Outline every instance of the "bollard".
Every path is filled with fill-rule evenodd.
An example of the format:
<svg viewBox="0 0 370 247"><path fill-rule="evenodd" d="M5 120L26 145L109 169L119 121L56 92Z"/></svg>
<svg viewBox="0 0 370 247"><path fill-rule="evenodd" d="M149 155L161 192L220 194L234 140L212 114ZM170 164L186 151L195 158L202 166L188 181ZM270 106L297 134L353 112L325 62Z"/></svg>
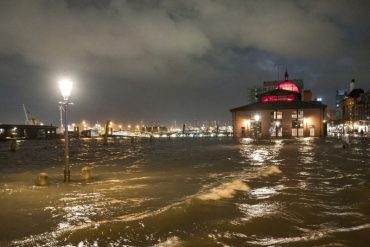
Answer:
<svg viewBox="0 0 370 247"><path fill-rule="evenodd" d="M16 140L11 140L10 147L9 145L9 150L12 152L16 152L16 148L17 144Z"/></svg>
<svg viewBox="0 0 370 247"><path fill-rule="evenodd" d="M88 180L92 179L92 168L90 167L83 167L81 171L81 179L84 180Z"/></svg>
<svg viewBox="0 0 370 247"><path fill-rule="evenodd" d="M48 174L46 173L40 173L38 177L37 185L40 186L47 186L49 184L48 181Z"/></svg>

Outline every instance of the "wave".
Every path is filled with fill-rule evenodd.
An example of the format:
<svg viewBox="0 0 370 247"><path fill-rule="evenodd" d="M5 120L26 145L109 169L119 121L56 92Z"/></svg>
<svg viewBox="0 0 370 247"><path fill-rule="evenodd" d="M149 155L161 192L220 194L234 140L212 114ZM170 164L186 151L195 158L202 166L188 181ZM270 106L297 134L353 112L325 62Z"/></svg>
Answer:
<svg viewBox="0 0 370 247"><path fill-rule="evenodd" d="M252 241L248 241L248 243L255 245L269 246L285 244L289 243L304 242L313 241L324 238L331 234L347 232L357 231L370 228L370 224L365 224L361 225L344 228L328 229L325 229L317 231L312 231L305 235L301 236L294 237L272 238L263 238L258 240Z"/></svg>
<svg viewBox="0 0 370 247"><path fill-rule="evenodd" d="M277 166L273 165L265 168L262 168L259 173L259 176L266 177L272 176L274 175L281 174L282 172Z"/></svg>
<svg viewBox="0 0 370 247"><path fill-rule="evenodd" d="M238 191L243 191L248 192L250 191L250 187L245 183L239 179L237 179L231 182L226 182L216 187L211 189L207 192L199 195L195 198L197 198L201 200L218 200L228 198L233 198L237 192Z"/></svg>

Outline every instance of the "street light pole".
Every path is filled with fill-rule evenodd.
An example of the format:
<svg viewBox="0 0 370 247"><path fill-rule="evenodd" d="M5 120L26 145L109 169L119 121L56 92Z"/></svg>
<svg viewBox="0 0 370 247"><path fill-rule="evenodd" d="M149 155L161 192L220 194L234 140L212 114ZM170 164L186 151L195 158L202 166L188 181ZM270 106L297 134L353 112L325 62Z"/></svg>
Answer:
<svg viewBox="0 0 370 247"><path fill-rule="evenodd" d="M68 105L73 103L68 101L72 88L72 81L66 78L62 78L59 82L58 81L61 92L63 98L63 102L59 102L64 112L63 123L64 121L64 135L65 143L64 158L65 162L64 167L64 182L69 183L70 181L70 176L69 155L69 141L68 130L67 115L67 111Z"/></svg>
<svg viewBox="0 0 370 247"><path fill-rule="evenodd" d="M67 113L68 101L64 101L62 107L63 105L64 115L64 119L63 117L64 123L64 134L65 144L64 157L65 161L64 170L64 182L70 183L70 176L69 157L69 139L68 132L67 117Z"/></svg>

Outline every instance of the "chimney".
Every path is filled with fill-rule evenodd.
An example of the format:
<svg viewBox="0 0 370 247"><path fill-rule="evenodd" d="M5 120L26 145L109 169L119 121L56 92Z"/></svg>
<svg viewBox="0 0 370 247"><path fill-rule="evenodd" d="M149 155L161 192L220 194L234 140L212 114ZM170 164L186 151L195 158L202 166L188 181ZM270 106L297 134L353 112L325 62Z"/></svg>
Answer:
<svg viewBox="0 0 370 247"><path fill-rule="evenodd" d="M303 93L303 101L312 101L312 94L311 90L304 90Z"/></svg>
<svg viewBox="0 0 370 247"><path fill-rule="evenodd" d="M355 79L352 79L350 83L350 93L354 88L355 90Z"/></svg>

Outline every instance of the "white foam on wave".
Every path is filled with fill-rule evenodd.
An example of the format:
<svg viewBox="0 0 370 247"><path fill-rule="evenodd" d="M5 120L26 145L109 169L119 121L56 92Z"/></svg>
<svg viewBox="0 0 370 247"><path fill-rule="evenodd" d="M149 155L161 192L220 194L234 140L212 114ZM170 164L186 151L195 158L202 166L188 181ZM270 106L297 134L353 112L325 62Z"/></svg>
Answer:
<svg viewBox="0 0 370 247"><path fill-rule="evenodd" d="M370 228L370 224L365 224L361 225L345 228L325 229L310 232L305 235L301 236L294 237L272 238L264 238L257 240L253 241L249 241L247 242L254 245L271 246L285 244L289 243L304 242L313 241L324 238L331 234L346 232L358 231L361 230Z"/></svg>
<svg viewBox="0 0 370 247"><path fill-rule="evenodd" d="M167 238L166 240L162 241L159 243L154 245L153 247L170 247L181 246L181 242L178 237L174 236Z"/></svg>
<svg viewBox="0 0 370 247"><path fill-rule="evenodd" d="M269 166L265 168L262 168L259 173L259 176L266 177L272 176L274 175L281 174L282 172L277 166L273 165L271 166Z"/></svg>
<svg viewBox="0 0 370 247"><path fill-rule="evenodd" d="M226 182L214 188L213 188L206 192L195 197L201 200L217 200L229 198L233 198L237 192L238 191L243 191L247 192L250 191L250 187L245 183L239 179L230 182Z"/></svg>

